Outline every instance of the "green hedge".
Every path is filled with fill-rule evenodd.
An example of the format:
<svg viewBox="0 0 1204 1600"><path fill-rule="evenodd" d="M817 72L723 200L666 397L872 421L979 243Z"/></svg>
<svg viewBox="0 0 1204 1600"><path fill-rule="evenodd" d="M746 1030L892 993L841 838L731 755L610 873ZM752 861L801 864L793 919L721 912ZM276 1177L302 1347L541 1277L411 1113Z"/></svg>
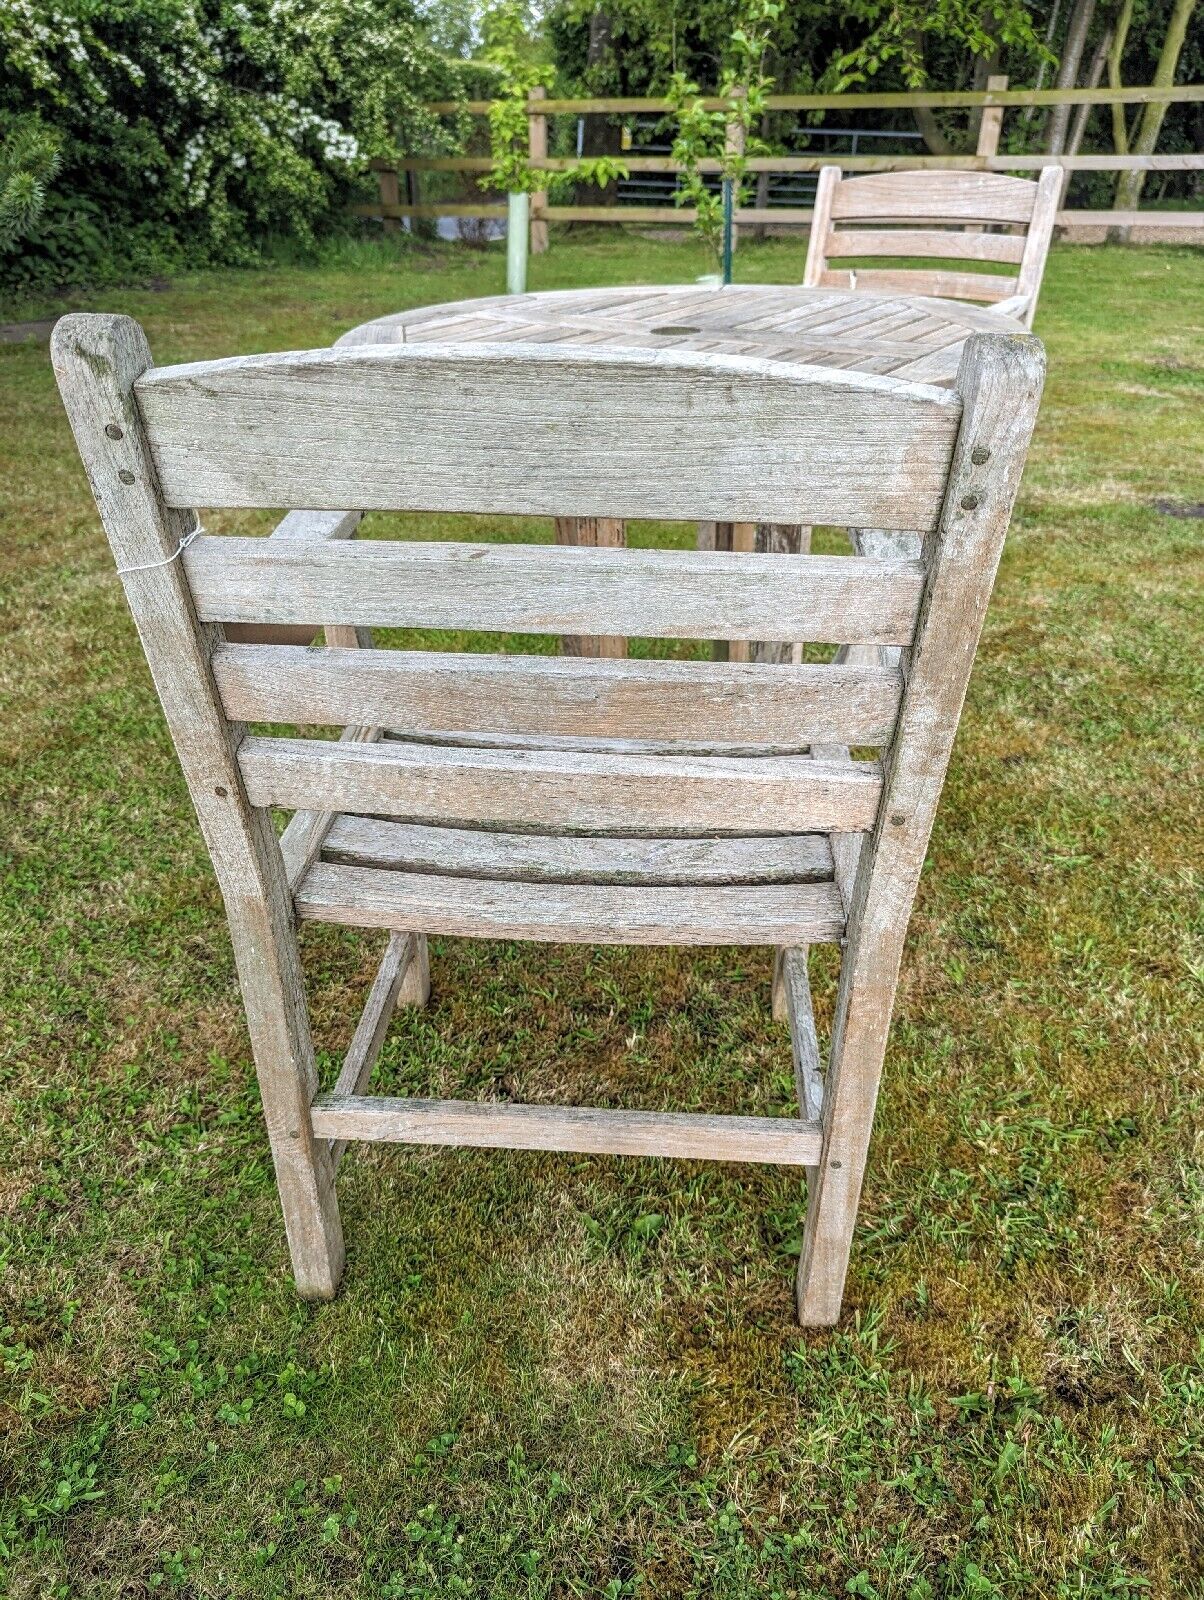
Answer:
<svg viewBox="0 0 1204 1600"><path fill-rule="evenodd" d="M203 264L253 262L267 237L285 235L304 243L338 223L372 156L402 147L413 151L447 148L453 136L421 110L424 101L462 91L465 68L436 51L411 0L85 0L65 16L53 0L7 0L0 8L0 136L20 117L34 113L62 136L63 166L36 226L16 246L0 254L0 288L46 288Z"/></svg>

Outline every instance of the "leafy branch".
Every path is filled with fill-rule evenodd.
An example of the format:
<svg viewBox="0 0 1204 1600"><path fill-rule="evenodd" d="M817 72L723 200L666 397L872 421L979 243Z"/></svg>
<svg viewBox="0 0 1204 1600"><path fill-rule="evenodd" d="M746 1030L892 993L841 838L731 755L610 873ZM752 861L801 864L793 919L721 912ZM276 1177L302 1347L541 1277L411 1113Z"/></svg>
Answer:
<svg viewBox="0 0 1204 1600"><path fill-rule="evenodd" d="M53 179L61 166L61 138L34 114L14 119L0 144L0 251L10 251L32 228L45 205L46 187Z"/></svg>
<svg viewBox="0 0 1204 1600"><path fill-rule="evenodd" d="M700 87L679 70L671 74L667 94L675 121L672 155L681 168L674 204L695 208L695 230L709 246L717 263L722 259L723 233L722 184L731 182L735 206L747 201L747 164L750 157L769 153L769 147L759 134L773 80L763 72L773 26L782 12L778 0L748 0L729 39L719 97L724 103L719 109L708 109ZM721 184L718 192L708 184L700 165L717 162Z"/></svg>
<svg viewBox="0 0 1204 1600"><path fill-rule="evenodd" d="M533 89L553 87L555 67L535 57L522 0L501 0L485 17L483 59L498 71L499 85L496 97L490 102L488 118L492 167L479 181L481 188L513 194L558 190L579 180L604 186L628 175L627 165L608 154L579 162L570 173L551 173L531 165L529 154L529 102Z"/></svg>

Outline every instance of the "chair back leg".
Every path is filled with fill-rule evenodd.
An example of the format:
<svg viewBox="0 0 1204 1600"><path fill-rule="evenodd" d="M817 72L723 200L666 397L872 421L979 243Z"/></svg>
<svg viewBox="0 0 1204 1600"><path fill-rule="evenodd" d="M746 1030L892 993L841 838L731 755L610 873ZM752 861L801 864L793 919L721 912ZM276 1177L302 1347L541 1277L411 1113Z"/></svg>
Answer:
<svg viewBox="0 0 1204 1600"><path fill-rule="evenodd" d="M236 754L244 729L226 720L209 663L221 629L198 623L176 552L197 518L165 505L132 387L153 362L142 329L128 317L74 316L58 322L51 355L69 419L89 477L225 900L298 1293L309 1299L331 1299L343 1270L344 1249L328 1145L314 1138L310 1114L317 1078L289 887L270 815L248 802Z"/></svg>

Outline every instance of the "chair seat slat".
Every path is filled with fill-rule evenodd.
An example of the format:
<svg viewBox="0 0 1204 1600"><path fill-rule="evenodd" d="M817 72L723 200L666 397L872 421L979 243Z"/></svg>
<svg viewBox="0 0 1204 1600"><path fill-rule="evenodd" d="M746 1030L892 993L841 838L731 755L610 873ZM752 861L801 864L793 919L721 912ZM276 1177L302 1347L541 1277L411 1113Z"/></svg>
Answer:
<svg viewBox="0 0 1204 1600"><path fill-rule="evenodd" d="M334 820L323 846L323 859L339 864L484 879L537 882L628 884L649 887L789 883L833 880L834 868L828 836L820 834L716 839L693 839L617 836L587 838L393 823L377 818L343 814Z"/></svg>
<svg viewBox="0 0 1204 1600"><path fill-rule="evenodd" d="M417 821L589 831L664 833L701 836L863 831L874 825L882 773L876 760L837 764L800 757L727 758L618 755L553 751L475 749L403 743L365 744L251 736L239 745L238 762L251 804L307 811L356 811Z"/></svg>
<svg viewBox="0 0 1204 1600"><path fill-rule="evenodd" d="M323 650L284 646L224 645L214 650L213 669L226 713L237 721L382 726L411 734L450 732L541 735L550 737L779 745L796 749L814 741L881 746L893 730L902 688L902 674L895 668L588 659L389 650Z"/></svg>
<svg viewBox="0 0 1204 1600"><path fill-rule="evenodd" d="M504 882L318 863L303 878L295 893L295 908L302 920L466 937L572 943L711 946L748 944L752 929L758 942L791 945L838 941L845 927L844 906L834 883L680 887L669 896L662 887Z"/></svg>

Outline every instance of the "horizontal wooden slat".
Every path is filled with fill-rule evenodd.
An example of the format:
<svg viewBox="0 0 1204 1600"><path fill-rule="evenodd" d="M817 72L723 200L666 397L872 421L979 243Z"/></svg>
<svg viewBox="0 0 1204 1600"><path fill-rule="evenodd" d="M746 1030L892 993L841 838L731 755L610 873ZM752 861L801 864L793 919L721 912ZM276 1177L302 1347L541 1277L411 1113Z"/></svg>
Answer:
<svg viewBox="0 0 1204 1600"><path fill-rule="evenodd" d="M845 171L858 172L935 170L992 171L987 158L974 155L937 157L907 153L871 155L821 152L803 155L774 154L748 158L744 169L749 172L801 173L815 171L824 165L839 164ZM394 164L395 171L481 173L492 170L491 157L478 156L432 157L399 157ZM687 164L668 155L643 156L627 154L622 159L630 174L670 174L687 170ZM563 173L577 172L588 166L589 157L556 156L531 159L530 170ZM700 174L718 174L724 163L717 157L703 157L695 163ZM447 214L475 214L485 208L448 205ZM1057 164L1059 157L1037 156L1039 164ZM1006 156L1003 160L1008 163L1025 158ZM491 208L506 213L506 206Z"/></svg>
<svg viewBox="0 0 1204 1600"><path fill-rule="evenodd" d="M912 171L844 179L835 189L832 212L833 220L862 218L907 223L919 216L965 221L1027 223L1032 217L1037 191L1035 182L996 173L976 173L937 171Z"/></svg>
<svg viewBox="0 0 1204 1600"><path fill-rule="evenodd" d="M239 745L238 760L252 805L315 811L371 813L420 821L638 833L673 833L696 836L867 830L873 823L882 780L878 762L824 763L803 756L754 758L646 756L519 750L478 750L403 743L359 744L319 740L248 737Z"/></svg>
<svg viewBox="0 0 1204 1600"><path fill-rule="evenodd" d="M1155 210L1115 212L1079 209L1058 211L1056 218L1058 227L1114 227L1204 229L1204 212ZM633 224L664 223L689 227L697 217L693 208L616 206L594 207L548 207L542 215L550 221ZM802 226L812 220L811 208L791 207L756 208L738 208L733 218L738 225ZM436 218L456 209L435 204L415 207L377 204L349 207L352 215L396 217L420 216ZM473 214L506 217L505 206L465 208ZM1064 159L1054 164L1064 165Z"/></svg>
<svg viewBox="0 0 1204 1600"><path fill-rule="evenodd" d="M987 164L993 172L1007 171L1039 172L1047 166L1054 166L1065 172L1105 172L1138 171L1184 172L1204 170L1204 153L1176 153L1140 155L1095 154L1070 156L1024 155L1013 156L1008 154L989 159Z"/></svg>
<svg viewBox="0 0 1204 1600"><path fill-rule="evenodd" d="M949 229L900 228L894 229L859 228L830 231L825 242L825 253L828 258L849 257L889 257L929 256L941 258L1003 263L1020 263L1026 243L1023 237L999 233L960 232Z"/></svg>
<svg viewBox="0 0 1204 1600"><path fill-rule="evenodd" d="M597 547L363 541L307 546L250 538L201 537L182 556L201 620L272 622L336 621L345 625L448 628L552 634L612 633L649 637L704 638L714 637L906 644L911 640L923 584L919 562L684 550L637 550Z"/></svg>
<svg viewBox="0 0 1204 1600"><path fill-rule="evenodd" d="M502 220L508 217L508 206L493 204L458 204L450 203L438 204L408 205L371 202L348 207L350 215L373 218L377 217L398 218L412 217L433 219L445 216L483 218Z"/></svg>
<svg viewBox="0 0 1204 1600"><path fill-rule="evenodd" d="M659 740L484 732L410 734L401 730L386 730L384 737L392 741L448 747L487 749L571 751L615 755L763 757L768 755L797 756L812 753L812 741L791 740L787 743L752 743L728 740Z"/></svg>
<svg viewBox="0 0 1204 1600"><path fill-rule="evenodd" d="M929 270L858 268L855 272L856 288L871 293L890 293L945 298L965 298L990 302L1004 299L1016 293L1017 276ZM849 288L852 269L825 270L820 279L820 287Z"/></svg>
<svg viewBox="0 0 1204 1600"><path fill-rule="evenodd" d="M363 515L359 511L323 512L300 510L288 512L269 536L274 539L320 541L352 538ZM228 640L239 642L308 645L312 643L316 630L313 625L285 626L231 624L226 633Z"/></svg>
<svg viewBox="0 0 1204 1600"><path fill-rule="evenodd" d="M883 745L894 727L903 680L897 669L554 658L388 650L322 650L293 647L223 645L213 653L213 670L224 707L232 719L253 722L386 726L411 734L461 732L776 745L796 749L818 739L856 745Z"/></svg>
<svg viewBox="0 0 1204 1600"><path fill-rule="evenodd" d="M379 508L564 516L789 521L925 529L935 526L960 415L960 402L949 392L885 378L706 353L536 346L431 344L345 347L150 369L135 386L166 503L184 507Z"/></svg>
<svg viewBox="0 0 1204 1600"><path fill-rule="evenodd" d="M1204 99L1204 85L1178 85L1166 87L1152 86L964 91L882 91L830 94L770 95L765 98L766 110L814 110L863 111L868 109L957 108L1009 107L1197 102ZM675 103L662 97L605 97L601 98L530 98L526 108L530 115L574 115L673 111ZM468 113L485 115L495 102L484 100L429 102L425 109L434 114ZM703 97L699 103L706 110L730 110L731 102L721 96ZM394 164L381 159L370 164L376 169Z"/></svg>
<svg viewBox="0 0 1204 1600"><path fill-rule="evenodd" d="M1056 222L1059 227L1075 228L1080 227L1115 227L1187 229L1197 230L1204 229L1204 211L1153 210L1130 210L1126 211L1075 209L1068 209L1057 212Z"/></svg>
<svg viewBox="0 0 1204 1600"><path fill-rule="evenodd" d="M665 945L743 945L754 939L771 944L829 943L843 937L845 918L839 892L833 884L709 886L674 888L613 885L504 882L378 870L319 862L312 867L295 892L295 908L300 919L465 937L571 943Z"/></svg>
<svg viewBox="0 0 1204 1600"><path fill-rule="evenodd" d="M834 875L829 837L821 834L712 839L554 836L396 823L373 817L342 815L335 820L323 844L322 857L337 864L497 880L624 884L649 887L830 881Z"/></svg>
<svg viewBox="0 0 1204 1600"><path fill-rule="evenodd" d="M315 1135L331 1139L700 1159L806 1166L817 1162L823 1141L817 1126L791 1118L759 1118L454 1101L330 1096L315 1100L311 1113Z"/></svg>
<svg viewBox="0 0 1204 1600"><path fill-rule="evenodd" d="M752 157L746 161L746 171L811 172L831 164L856 174L891 172L974 172L984 174L1006 174L1014 172L1037 172L1049 166L1065 171L1183 171L1200 170L1204 157L1195 154L1137 155L1106 154L1061 156L1045 154L981 156L976 154L939 156L905 153L870 155L820 152L813 155ZM402 158L395 164L399 170L476 172L491 166L488 158ZM685 165L669 156L625 158L632 173L672 173L686 170ZM531 161L531 170L561 173L579 172L588 165L588 157L552 157ZM702 158L696 163L699 173L716 174L724 169L721 158ZM627 207L614 206L609 209L622 213Z"/></svg>
<svg viewBox="0 0 1204 1600"><path fill-rule="evenodd" d="M289 884L294 885L317 857L323 840L333 819L331 812L314 812L298 810L289 821L279 841L279 846ZM378 727L348 726L339 735L341 741L371 743L381 739L382 730Z"/></svg>

